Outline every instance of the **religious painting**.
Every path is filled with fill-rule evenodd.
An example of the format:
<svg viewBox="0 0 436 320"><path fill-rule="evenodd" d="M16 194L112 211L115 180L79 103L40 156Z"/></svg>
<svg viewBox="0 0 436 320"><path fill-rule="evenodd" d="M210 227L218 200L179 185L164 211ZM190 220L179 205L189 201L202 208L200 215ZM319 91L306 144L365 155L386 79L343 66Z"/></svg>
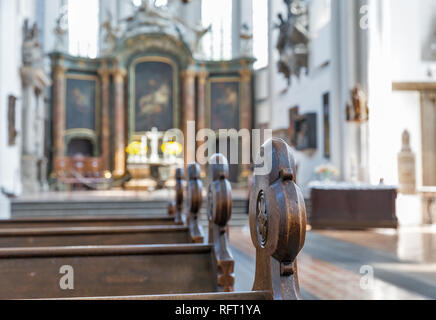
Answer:
<svg viewBox="0 0 436 320"><path fill-rule="evenodd" d="M330 159L331 152L330 137L330 95L331 94L327 93L323 95L323 113L324 135L324 156L326 159Z"/></svg>
<svg viewBox="0 0 436 320"><path fill-rule="evenodd" d="M96 113L98 109L99 98L98 89L98 81L97 77L85 75L68 75L66 83L66 130L79 129L89 129L87 130L97 131L96 124Z"/></svg>
<svg viewBox="0 0 436 320"><path fill-rule="evenodd" d="M295 129L295 133L293 139L293 143L296 149L296 150L303 151L317 148L317 138L316 117L316 113L309 113L301 116L294 122Z"/></svg>
<svg viewBox="0 0 436 320"><path fill-rule="evenodd" d="M228 129L234 129L239 130L240 124L239 118L240 98L240 86L239 79L224 79L216 78L210 80L209 92L210 116L211 130Z"/></svg>
<svg viewBox="0 0 436 320"><path fill-rule="evenodd" d="M175 89L176 85L175 76L175 65L164 60L162 61L140 61L134 65L134 81L132 85L134 87L133 98L134 103L133 114L134 133L148 132L156 128L161 132L174 128L174 114L176 101Z"/></svg>

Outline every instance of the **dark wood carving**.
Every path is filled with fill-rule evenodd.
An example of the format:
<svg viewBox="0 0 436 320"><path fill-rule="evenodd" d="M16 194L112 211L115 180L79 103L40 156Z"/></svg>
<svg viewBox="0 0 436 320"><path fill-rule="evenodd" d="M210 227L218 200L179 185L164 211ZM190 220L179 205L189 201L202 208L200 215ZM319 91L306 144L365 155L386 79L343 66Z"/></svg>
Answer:
<svg viewBox="0 0 436 320"><path fill-rule="evenodd" d="M209 229L209 243L213 244L217 262L218 272L217 276L219 289L225 292L230 292L234 290L234 284L235 280L234 273L234 260L229 248L227 227L231 218L232 210L232 193L231 185L228 179L229 175L229 167L227 159L221 154L215 154L211 159L210 163L209 178L211 182L208 189L208 207Z"/></svg>
<svg viewBox="0 0 436 320"><path fill-rule="evenodd" d="M202 191L203 185L200 179L200 174L201 170L198 164L195 163L188 166L188 179L186 191L186 207L187 221L191 234L194 243L204 243L204 237L202 229L199 223L199 219L200 211L202 204Z"/></svg>
<svg viewBox="0 0 436 320"><path fill-rule="evenodd" d="M177 224L184 224L182 214L183 209L184 191L184 171L181 167L176 170L176 185L175 189L176 193L176 202L175 223Z"/></svg>
<svg viewBox="0 0 436 320"><path fill-rule="evenodd" d="M250 199L249 212L250 229L253 243L256 249L256 267L254 291L270 291L274 299L300 299L296 259L305 242L306 224L306 213L303 195L296 183L296 174L295 161L289 146L282 139L271 139L264 144L261 149L261 154L268 152L272 153L271 169L269 173L264 175L255 175Z"/></svg>

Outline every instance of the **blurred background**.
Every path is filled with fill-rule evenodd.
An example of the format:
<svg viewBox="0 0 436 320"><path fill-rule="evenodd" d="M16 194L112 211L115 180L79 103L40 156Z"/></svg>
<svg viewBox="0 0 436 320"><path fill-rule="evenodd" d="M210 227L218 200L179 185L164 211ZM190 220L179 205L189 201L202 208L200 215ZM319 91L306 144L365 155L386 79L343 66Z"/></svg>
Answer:
<svg viewBox="0 0 436 320"><path fill-rule="evenodd" d="M431 0L153 0L0 0L0 216L6 218L95 214L139 214L147 209L157 214L166 209L166 201L173 196L174 170L194 160L184 152L184 137L166 138L165 131L176 128L187 134L187 121L195 121L197 129L270 129L275 137L283 138L293 149L298 165L297 181L304 193L310 231L300 261L300 279L304 297L310 299L436 299L436 107L436 2ZM237 264L237 289L251 290L254 257L247 225L247 201L252 167L246 164L230 165L230 177L234 192L234 212L230 236ZM217 136L217 151L232 156L222 146L240 142L238 137ZM202 166L202 176L206 182L207 168Z"/></svg>

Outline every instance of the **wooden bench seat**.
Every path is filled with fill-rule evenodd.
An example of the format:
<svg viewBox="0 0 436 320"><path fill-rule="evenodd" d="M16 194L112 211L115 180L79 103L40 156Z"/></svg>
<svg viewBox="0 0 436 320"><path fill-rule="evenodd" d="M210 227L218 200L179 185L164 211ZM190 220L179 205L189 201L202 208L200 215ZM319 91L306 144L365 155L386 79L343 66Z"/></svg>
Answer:
<svg viewBox="0 0 436 320"><path fill-rule="evenodd" d="M91 246L104 245L130 245L198 243L203 243L204 239L201 228L198 223L197 215L201 206L201 182L199 178L199 167L192 165L188 175L187 194L190 202L186 207L191 208L188 219L191 223L189 227L182 217L182 212L178 213L179 218L176 224L176 206L173 202L169 206L169 217L174 225L134 225L134 223L153 222L162 221L163 218L154 219L148 218L130 218L114 217L107 221L100 218L38 219L26 219L27 227L17 228L18 220L5 221L6 225L14 226L16 228L0 228L0 248L25 247ZM120 223L120 226L68 227L64 226L65 222L69 224L84 223L94 223L95 225ZM179 208L183 208L183 183L179 183L175 193L182 196L175 197L181 201ZM49 223L51 227L29 227L29 223L36 225ZM177 176L179 180L183 178L183 170L179 168ZM132 223L132 226L123 226L122 223ZM194 221L196 224L193 230Z"/></svg>
<svg viewBox="0 0 436 320"><path fill-rule="evenodd" d="M0 220L0 229L31 228L44 228L53 227L60 228L83 227L99 227L122 226L137 226L160 225L175 225L174 217L171 216L159 217L122 216L101 216L97 217L93 216L88 217L82 216L76 216L74 217L42 217L20 218L5 220Z"/></svg>
<svg viewBox="0 0 436 320"><path fill-rule="evenodd" d="M138 300L214 300L237 301L251 301L272 300L273 298L271 292L267 291L252 291L248 292L228 292L206 293L179 294L167 295L151 295L129 296L107 297L99 297L71 298L67 300L104 300L115 301Z"/></svg>
<svg viewBox="0 0 436 320"><path fill-rule="evenodd" d="M10 229L0 229L0 248L25 247L73 246L121 245L154 244L167 244L192 243L192 239L190 235L189 230L186 226L159 226L137 226L115 227L91 227L69 228L32 228Z"/></svg>
<svg viewBox="0 0 436 320"><path fill-rule="evenodd" d="M130 246L79 247L0 249L0 299L32 299L110 296L121 296L163 294L199 293L217 292L218 289L212 245L196 244L190 245L164 245ZM72 266L74 271L74 290L62 290L59 283L63 275L59 273L62 266Z"/></svg>

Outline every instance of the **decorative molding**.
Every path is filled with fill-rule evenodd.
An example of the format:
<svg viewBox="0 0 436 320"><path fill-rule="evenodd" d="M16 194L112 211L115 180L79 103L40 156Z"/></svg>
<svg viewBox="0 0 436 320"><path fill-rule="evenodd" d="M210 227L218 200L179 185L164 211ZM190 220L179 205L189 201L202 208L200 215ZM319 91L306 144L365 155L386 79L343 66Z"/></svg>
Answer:
<svg viewBox="0 0 436 320"><path fill-rule="evenodd" d="M392 90L395 91L436 91L436 82L392 82Z"/></svg>

